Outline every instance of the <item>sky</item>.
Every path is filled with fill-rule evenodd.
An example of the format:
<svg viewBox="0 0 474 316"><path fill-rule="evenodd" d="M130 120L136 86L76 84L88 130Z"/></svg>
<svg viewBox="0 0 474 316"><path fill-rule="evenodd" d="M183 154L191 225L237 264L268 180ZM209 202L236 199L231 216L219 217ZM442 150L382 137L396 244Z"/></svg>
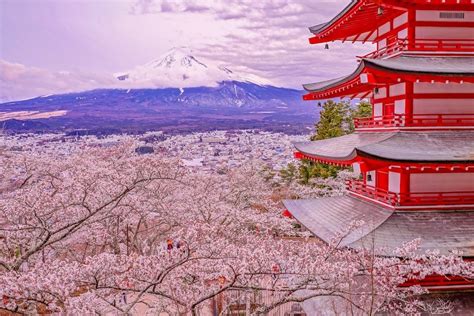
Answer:
<svg viewBox="0 0 474 316"><path fill-rule="evenodd" d="M325 50L323 45L310 45L308 27L329 20L347 5L350 0L40 0L0 0L0 101L19 99L54 93L84 90L109 86L114 79L113 73L126 71L155 59L174 47L188 47L196 58L210 59L237 72L257 75L267 79L278 86L301 88L301 84L333 78L352 72L356 67L355 55L371 51L370 44L330 43L330 50Z"/></svg>

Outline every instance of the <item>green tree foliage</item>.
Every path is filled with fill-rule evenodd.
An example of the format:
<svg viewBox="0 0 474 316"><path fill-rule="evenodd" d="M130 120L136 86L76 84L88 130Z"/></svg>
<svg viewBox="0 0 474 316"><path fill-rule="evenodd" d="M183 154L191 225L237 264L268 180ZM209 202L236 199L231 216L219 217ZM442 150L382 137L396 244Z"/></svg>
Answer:
<svg viewBox="0 0 474 316"><path fill-rule="evenodd" d="M371 103L365 101L361 101L357 106L352 112L353 114L352 113L353 118L370 117L372 114L372 104L369 104Z"/></svg>
<svg viewBox="0 0 474 316"><path fill-rule="evenodd" d="M358 104L356 108L352 108L349 102L343 101L337 103L331 100L324 103L322 111L320 113L320 118L319 122L315 124L316 132L311 138L312 141L325 139L342 136L354 132L353 118L357 117L367 117L372 115L372 106L370 103L363 101ZM325 164L306 161L301 161L299 168L299 179L302 184L307 184L311 178L322 178L335 177L341 168Z"/></svg>
<svg viewBox="0 0 474 316"><path fill-rule="evenodd" d="M310 179L315 178L321 178L325 179L331 177L336 177L338 172L341 168L330 165L320 163L316 163L308 161L302 161L299 167L299 179L301 183L305 184L309 184Z"/></svg>
<svg viewBox="0 0 474 316"><path fill-rule="evenodd" d="M281 169L279 173L279 174L281 178L285 183L289 183L294 181L298 176L298 168L293 163L289 163L286 168Z"/></svg>
<svg viewBox="0 0 474 316"><path fill-rule="evenodd" d="M356 108L351 110L351 111L350 129L352 133L354 130L353 118L361 118L368 117L372 116L372 106L369 102L363 101L361 101L357 106Z"/></svg>
<svg viewBox="0 0 474 316"><path fill-rule="evenodd" d="M319 140L336 137L342 136L350 132L350 128L352 119L352 111L349 102L341 102L337 103L331 100L324 103L323 108L320 113L320 120L315 124L316 130L316 134L311 137L311 140Z"/></svg>

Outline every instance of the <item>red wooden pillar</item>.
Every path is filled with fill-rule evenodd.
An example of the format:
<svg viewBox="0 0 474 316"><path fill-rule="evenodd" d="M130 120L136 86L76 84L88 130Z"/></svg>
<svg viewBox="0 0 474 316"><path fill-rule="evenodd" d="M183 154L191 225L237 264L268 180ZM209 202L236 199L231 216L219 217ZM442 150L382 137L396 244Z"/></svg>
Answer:
<svg viewBox="0 0 474 316"><path fill-rule="evenodd" d="M415 48L416 34L416 13L415 9L411 8L408 11L408 47L407 45L408 50L412 50Z"/></svg>
<svg viewBox="0 0 474 316"><path fill-rule="evenodd" d="M410 175L408 172L404 171L402 171L400 175L400 197L399 201L401 205L408 199L409 199L410 187Z"/></svg>
<svg viewBox="0 0 474 316"><path fill-rule="evenodd" d="M377 170L376 173L376 187L379 189L386 191L388 191L388 183L389 179L388 178L388 171L386 170Z"/></svg>
<svg viewBox="0 0 474 316"><path fill-rule="evenodd" d="M405 111L405 126L411 126L413 123L413 105L414 99L413 101L414 95L414 82L408 81L406 83L406 90Z"/></svg>

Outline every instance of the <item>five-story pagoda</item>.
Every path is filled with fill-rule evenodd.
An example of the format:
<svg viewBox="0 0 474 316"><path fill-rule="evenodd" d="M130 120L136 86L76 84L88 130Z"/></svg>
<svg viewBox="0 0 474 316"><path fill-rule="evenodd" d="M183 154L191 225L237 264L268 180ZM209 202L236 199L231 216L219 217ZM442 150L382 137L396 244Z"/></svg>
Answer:
<svg viewBox="0 0 474 316"><path fill-rule="evenodd" d="M333 41L370 42L376 44L376 51L359 58L359 65L353 73L342 78L304 85L306 91L305 100L323 100L337 97L369 98L373 105L371 118L355 119L356 132L349 135L320 141L297 143L295 156L300 159L352 167L359 177L348 182L348 194L341 197L285 201L285 205L291 214L316 236L328 242L335 234L357 219L366 222L343 239L342 246L358 248L366 246L378 249L390 249L417 238L422 240L420 251L436 249L446 254L454 250L461 251L468 261L474 256L474 4L469 0L353 0L342 12L329 22L312 27L311 45ZM424 285L432 289L474 288L473 283L453 278L431 278L424 281Z"/></svg>

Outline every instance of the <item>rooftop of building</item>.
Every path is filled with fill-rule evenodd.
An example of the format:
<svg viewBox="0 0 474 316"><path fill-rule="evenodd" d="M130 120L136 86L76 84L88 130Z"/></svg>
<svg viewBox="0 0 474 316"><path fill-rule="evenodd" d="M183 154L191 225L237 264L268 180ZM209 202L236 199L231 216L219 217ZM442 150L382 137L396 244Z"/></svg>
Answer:
<svg viewBox="0 0 474 316"><path fill-rule="evenodd" d="M359 156L367 156L377 159L404 162L425 162L432 163L439 162L443 163L450 162L462 163L467 162L474 162L474 131L453 131L400 132L379 132L377 133L365 132L354 133L339 137L316 141L300 142L294 144L296 149L303 154L319 158L345 162L350 161Z"/></svg>
<svg viewBox="0 0 474 316"><path fill-rule="evenodd" d="M377 36L373 31L393 18L402 14L415 5L420 9L461 10L473 8L470 0L448 0L438 1L416 0L351 0L347 6L328 22L320 23L309 28L310 32L315 35L310 39L310 43L316 44L336 40L347 40L367 42L375 40Z"/></svg>
<svg viewBox="0 0 474 316"><path fill-rule="evenodd" d="M330 80L302 85L307 92L315 93L337 87L344 83L349 82L354 79L358 79L361 74L367 70L381 71L399 74L440 76L443 82L449 77L474 77L474 56L429 56L407 53L403 53L394 57L386 59L382 59L366 58L362 59L357 69L349 75Z"/></svg>
<svg viewBox="0 0 474 316"><path fill-rule="evenodd" d="M394 255L393 250L399 247L404 243L420 238L421 242L418 252L423 253L429 250L439 250L441 254L449 254L454 250L461 251L465 257L474 257L474 210L448 211L398 212L380 205L368 202L349 196L341 196L339 197L299 200L288 200L284 201L285 206L294 217L317 237L328 243L336 236L352 225L353 221L364 221L363 225L354 229L343 235L341 240L340 247L360 248L364 247L375 250L378 254L390 256Z"/></svg>

